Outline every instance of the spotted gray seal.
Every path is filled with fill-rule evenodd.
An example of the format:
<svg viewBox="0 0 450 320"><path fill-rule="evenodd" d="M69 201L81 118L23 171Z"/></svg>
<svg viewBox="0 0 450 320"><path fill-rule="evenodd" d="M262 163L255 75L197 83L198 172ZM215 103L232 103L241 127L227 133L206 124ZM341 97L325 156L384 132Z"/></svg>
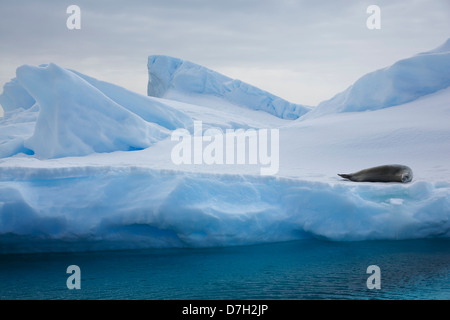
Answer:
<svg viewBox="0 0 450 320"><path fill-rule="evenodd" d="M413 177L413 172L408 166L395 164L393 165L384 165L370 168L359 171L354 173L348 174L337 174L341 177L352 181L359 182L396 182L407 183L411 181Z"/></svg>

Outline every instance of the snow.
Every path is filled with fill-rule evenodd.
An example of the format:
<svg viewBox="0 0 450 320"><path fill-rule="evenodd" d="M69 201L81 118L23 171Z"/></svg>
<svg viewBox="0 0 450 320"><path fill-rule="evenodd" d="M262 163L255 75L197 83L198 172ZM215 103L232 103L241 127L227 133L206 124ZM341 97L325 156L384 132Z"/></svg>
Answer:
<svg viewBox="0 0 450 320"><path fill-rule="evenodd" d="M235 105L248 108L255 110L262 110L281 118L286 119L296 119L312 109L308 106L294 104L274 95L239 80L230 78L215 71L191 62L167 56L155 55L148 58L149 81L148 86L148 95L208 106L216 106L221 103L221 108L225 109L230 105ZM214 100L213 104L204 101L205 97Z"/></svg>
<svg viewBox="0 0 450 320"><path fill-rule="evenodd" d="M374 110L385 108L409 102L428 94L441 90L450 86L450 48L449 39L447 42L433 50L419 54L409 58L401 60L390 66L370 73L362 77L346 90L327 101L322 102L311 112L303 119L320 116L326 114L340 112L348 112Z"/></svg>
<svg viewBox="0 0 450 320"><path fill-rule="evenodd" d="M159 66L161 78L159 92L166 90L163 98L141 96L121 88L51 64L39 67L23 66L18 68L15 86L21 86L33 99L32 106L15 104L0 121L0 252L68 251L162 247L203 247L241 245L315 237L337 241L385 240L450 237L450 167L448 163L450 152L450 88L422 91L421 95L411 100L410 92L394 85L400 102L394 106L381 105L371 111L324 109L310 117L303 115L297 120L283 119L271 113L226 101L221 96L202 93L188 84L181 90L181 78L176 81L176 90L164 88L169 78L184 62L170 58ZM170 154L177 142L171 140L171 134L181 128L191 131L192 121L202 121L204 131L215 128L218 132L230 129L279 129L279 171L271 176L260 175L261 164L174 164ZM390 163L404 164L412 168L415 177L411 183L358 183L341 179L338 174ZM421 72L421 87L445 87L446 67L436 68L443 60L429 61L417 67L414 62L405 63L397 72ZM435 57L448 51L444 47L417 56ZM222 83L220 75L211 73L209 83ZM370 97L373 93L370 85L360 95ZM201 79L205 70L200 68L198 78L191 69L193 79ZM170 90L179 100L168 99ZM21 100L18 93L14 101Z"/></svg>

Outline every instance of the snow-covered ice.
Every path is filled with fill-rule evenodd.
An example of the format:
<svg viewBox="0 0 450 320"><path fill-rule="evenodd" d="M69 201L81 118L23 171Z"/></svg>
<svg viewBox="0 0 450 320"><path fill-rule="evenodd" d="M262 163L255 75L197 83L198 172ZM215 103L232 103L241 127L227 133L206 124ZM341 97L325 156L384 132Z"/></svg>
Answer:
<svg viewBox="0 0 450 320"><path fill-rule="evenodd" d="M232 80L203 67L173 57L149 56L149 98L52 64L37 67L23 66L18 68L17 78L6 84L0 99L6 114L0 121L0 252L21 252L193 246L197 247L248 244L316 237L338 241L450 237L450 93L448 73L450 59L448 42L439 48L401 61L388 68L367 74L344 92L308 111L281 99L269 109L256 101L274 101L271 94L247 85L234 86ZM260 176L260 164L175 165L171 160L171 151L176 143L169 137L174 130L184 128L192 132L192 121L202 121L204 129L279 129L279 172L272 176ZM414 170L414 180L410 183L356 183L338 178L337 173L351 172L378 165L394 163L405 164Z"/></svg>
<svg viewBox="0 0 450 320"><path fill-rule="evenodd" d="M373 110L399 105L416 99L422 96L432 93L450 86L450 42L450 38L444 44L433 50L418 54L412 57L401 60L390 66L370 73L362 77L346 90L329 100L322 102L304 118L309 118L331 113Z"/></svg>

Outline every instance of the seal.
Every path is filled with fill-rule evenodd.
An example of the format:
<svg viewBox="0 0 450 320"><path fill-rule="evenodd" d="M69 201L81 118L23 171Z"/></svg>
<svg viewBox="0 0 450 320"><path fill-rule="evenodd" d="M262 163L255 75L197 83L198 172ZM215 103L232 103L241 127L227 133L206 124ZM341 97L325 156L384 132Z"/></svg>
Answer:
<svg viewBox="0 0 450 320"><path fill-rule="evenodd" d="M396 182L407 183L411 181L413 177L413 173L411 169L407 166L403 165L394 164L392 165L384 165L370 168L359 171L354 173L348 174L337 174L341 177L352 181L359 182Z"/></svg>

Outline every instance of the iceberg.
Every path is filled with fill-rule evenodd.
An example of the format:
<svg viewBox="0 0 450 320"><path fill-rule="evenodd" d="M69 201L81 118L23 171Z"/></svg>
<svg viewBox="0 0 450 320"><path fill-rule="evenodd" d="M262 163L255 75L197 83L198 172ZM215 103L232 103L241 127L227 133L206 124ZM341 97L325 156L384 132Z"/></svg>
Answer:
<svg viewBox="0 0 450 320"><path fill-rule="evenodd" d="M311 110L309 106L294 104L274 95L239 80L230 78L215 71L191 62L167 56L157 55L153 55L148 57L148 69L149 73L148 92L148 96L161 97L196 104L211 106L221 105L222 108L227 108L227 105L236 105L241 107L264 111L283 119L296 119L300 117Z"/></svg>
<svg viewBox="0 0 450 320"><path fill-rule="evenodd" d="M152 122L171 130L178 128L192 128L192 119L184 113L177 110L157 99L139 94L113 84L90 77L74 70L66 70L73 73L100 91L109 98L123 107L136 114L148 122ZM16 109L28 109L37 102L16 77L4 85L3 92L0 96L0 103L6 113ZM47 68L48 64L42 64L40 68Z"/></svg>
<svg viewBox="0 0 450 320"><path fill-rule="evenodd" d="M200 89L193 100L174 100L166 93L178 89L179 97L188 99L199 74L192 72L194 85L187 77L183 92L181 77L174 82L166 78L177 73L176 59L166 59L166 70L160 65L160 82L153 80L152 90L163 92L162 97L146 97L52 64L38 67L26 66L19 67L14 85L23 89L9 91L13 101L21 101L20 92L33 98L27 105L14 104L0 121L0 253L73 251L148 248L229 246L313 238L335 241L386 240L431 238L450 238L450 128L448 121L450 114L450 89L447 84L447 69L435 67L434 63L446 65L437 55L447 56L445 46L417 56L438 60L419 64L415 58L402 66L402 73L415 72L420 64L422 74L432 74L413 84L425 90L413 90L418 96L387 107L383 103L368 112L340 112L328 110L319 116L283 119L271 113L235 105L224 108L224 101L211 99L210 94ZM279 129L279 172L271 176L260 175L260 164L176 164L170 159L175 143L170 137L178 128L190 133L190 124L196 121L203 121L203 136L214 139L214 133L229 129ZM337 174L390 163L406 164L413 169L414 179L408 184L355 182L342 180ZM404 86L393 86L390 90L398 91L398 96L406 97ZM193 105L194 101L208 101L209 105Z"/></svg>
<svg viewBox="0 0 450 320"><path fill-rule="evenodd" d="M108 98L102 93L74 74L54 64L50 64L44 67L22 66L17 69L17 79L34 98L39 105L40 109L33 136L25 141L24 146L33 151L38 158L52 158L70 156L81 156L96 152L109 152L119 150L133 150L145 148L167 136L167 132L155 124L149 123Z"/></svg>
<svg viewBox="0 0 450 320"><path fill-rule="evenodd" d="M118 86L92 78L77 72L64 69L54 64L35 66L23 66L17 69L17 77L5 85L2 96L5 101L6 118L9 118L9 113L19 109L28 109L31 105L36 106L35 110L40 110L35 124L28 121L27 136L11 136L12 130L8 129L9 133L4 135L4 140L0 148L0 156L9 156L19 152L33 153L42 158L51 158L69 156L79 156L97 152L109 152L119 150L132 150L145 148L167 136L169 131L178 128L192 128L192 121L190 117L155 99L134 93ZM30 125L34 128L33 134L29 135Z"/></svg>
<svg viewBox="0 0 450 320"><path fill-rule="evenodd" d="M362 77L351 86L343 92L338 94L329 100L322 102L302 119L317 117L325 114L343 112L354 112L375 110L403 104L414 100L428 94L447 88L450 84L450 73L443 70L450 70L450 38L444 44L435 49L428 52L421 53L409 58L401 60L388 67L372 72Z"/></svg>

